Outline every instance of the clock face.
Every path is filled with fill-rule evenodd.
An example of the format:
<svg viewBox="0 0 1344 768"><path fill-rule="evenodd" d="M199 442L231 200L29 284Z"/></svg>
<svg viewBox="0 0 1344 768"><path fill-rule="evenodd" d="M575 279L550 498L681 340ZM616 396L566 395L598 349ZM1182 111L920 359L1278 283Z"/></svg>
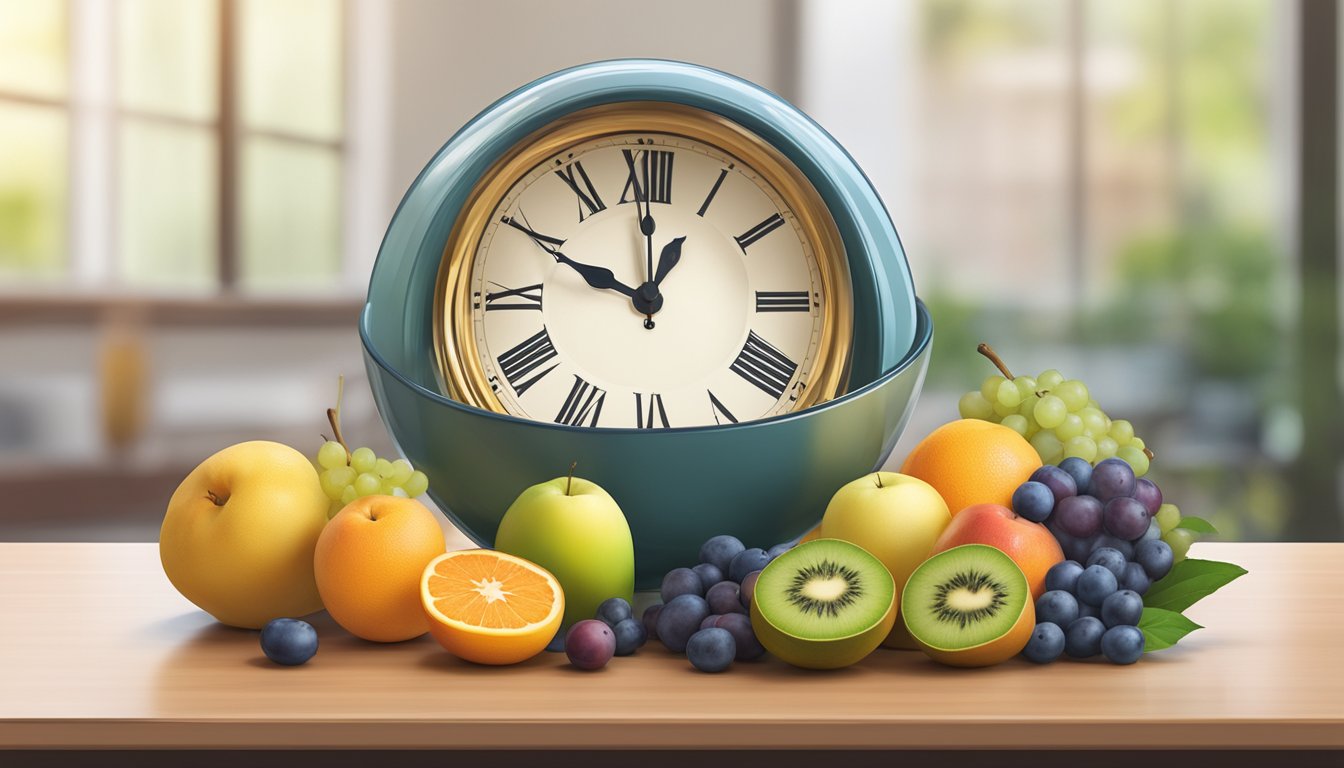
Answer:
<svg viewBox="0 0 1344 768"><path fill-rule="evenodd" d="M470 328L481 371L503 410L522 417L584 427L667 428L739 422L793 411L804 397L823 351L829 298L815 244L788 200L753 167L711 144L668 132L603 134L571 145L524 170L497 201L476 245L469 272Z"/></svg>

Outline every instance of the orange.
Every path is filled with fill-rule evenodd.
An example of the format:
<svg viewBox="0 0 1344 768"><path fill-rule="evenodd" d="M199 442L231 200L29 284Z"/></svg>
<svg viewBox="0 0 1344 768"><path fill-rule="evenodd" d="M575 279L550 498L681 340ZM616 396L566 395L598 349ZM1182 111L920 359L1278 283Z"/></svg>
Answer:
<svg viewBox="0 0 1344 768"><path fill-rule="evenodd" d="M1011 428L978 419L961 419L943 425L928 435L911 451L901 469L901 473L921 479L933 486L943 498L954 517L960 511L976 504L996 504L1011 508L1012 493L1043 464L1035 449L1021 436Z"/></svg>
<svg viewBox="0 0 1344 768"><path fill-rule="evenodd" d="M377 495L356 499L340 511L326 525L318 539L314 557L314 569L319 593L331 617L346 630L365 640L381 642L405 641L422 635L430 629L420 604L420 578L426 564L446 549L443 532L434 513L414 499Z"/></svg>
<svg viewBox="0 0 1344 768"><path fill-rule="evenodd" d="M550 572L523 558L492 550L474 549L447 553L437 557L424 568L419 587L420 600L432 634L444 648L458 657L481 664L503 665L521 662L543 651L557 633L564 613L565 601L560 583Z"/></svg>

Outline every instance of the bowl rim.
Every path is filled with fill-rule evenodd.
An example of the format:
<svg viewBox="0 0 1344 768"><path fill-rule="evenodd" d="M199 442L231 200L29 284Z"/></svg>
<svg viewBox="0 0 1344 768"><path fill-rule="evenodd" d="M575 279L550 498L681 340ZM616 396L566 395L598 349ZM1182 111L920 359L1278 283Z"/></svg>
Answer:
<svg viewBox="0 0 1344 768"><path fill-rule="evenodd" d="M358 330L365 355L380 368L414 393L433 402L469 413L507 422L572 434L648 435L653 434L675 435L688 434L719 434L759 426L780 424L818 414L822 411L840 407L851 400L857 399L897 378L929 352L933 335L933 322L927 306L917 297L915 302L916 314L915 341L901 360L875 379L832 400L800 410L765 418L736 423L679 427L651 430L628 427L579 427L523 418L479 408L456 400L416 383L390 365L372 345L366 329L373 306L371 302L366 303L360 314Z"/></svg>

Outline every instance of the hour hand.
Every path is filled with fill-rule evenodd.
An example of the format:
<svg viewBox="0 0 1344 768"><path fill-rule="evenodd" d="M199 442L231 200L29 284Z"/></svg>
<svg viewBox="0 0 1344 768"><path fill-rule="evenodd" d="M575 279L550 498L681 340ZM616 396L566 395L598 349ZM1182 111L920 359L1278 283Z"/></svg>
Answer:
<svg viewBox="0 0 1344 768"><path fill-rule="evenodd" d="M661 251L656 272L653 281L657 286L667 275L680 260L682 244L686 238L684 236L673 239Z"/></svg>
<svg viewBox="0 0 1344 768"><path fill-rule="evenodd" d="M577 271L588 285L597 289L613 290L628 296L633 297L635 290L616 279L613 272L607 268L584 264L574 261L558 251L551 251L557 262L565 264Z"/></svg>

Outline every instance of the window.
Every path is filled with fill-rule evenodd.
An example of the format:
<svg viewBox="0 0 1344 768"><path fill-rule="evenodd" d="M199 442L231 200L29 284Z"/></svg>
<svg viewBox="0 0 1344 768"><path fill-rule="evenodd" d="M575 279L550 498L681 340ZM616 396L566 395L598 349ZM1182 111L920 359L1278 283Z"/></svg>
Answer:
<svg viewBox="0 0 1344 768"><path fill-rule="evenodd" d="M303 293L330 292L359 284L346 241L346 10L369 4L301 0L0 0L0 283L108 286L138 292L210 295L218 291Z"/></svg>

